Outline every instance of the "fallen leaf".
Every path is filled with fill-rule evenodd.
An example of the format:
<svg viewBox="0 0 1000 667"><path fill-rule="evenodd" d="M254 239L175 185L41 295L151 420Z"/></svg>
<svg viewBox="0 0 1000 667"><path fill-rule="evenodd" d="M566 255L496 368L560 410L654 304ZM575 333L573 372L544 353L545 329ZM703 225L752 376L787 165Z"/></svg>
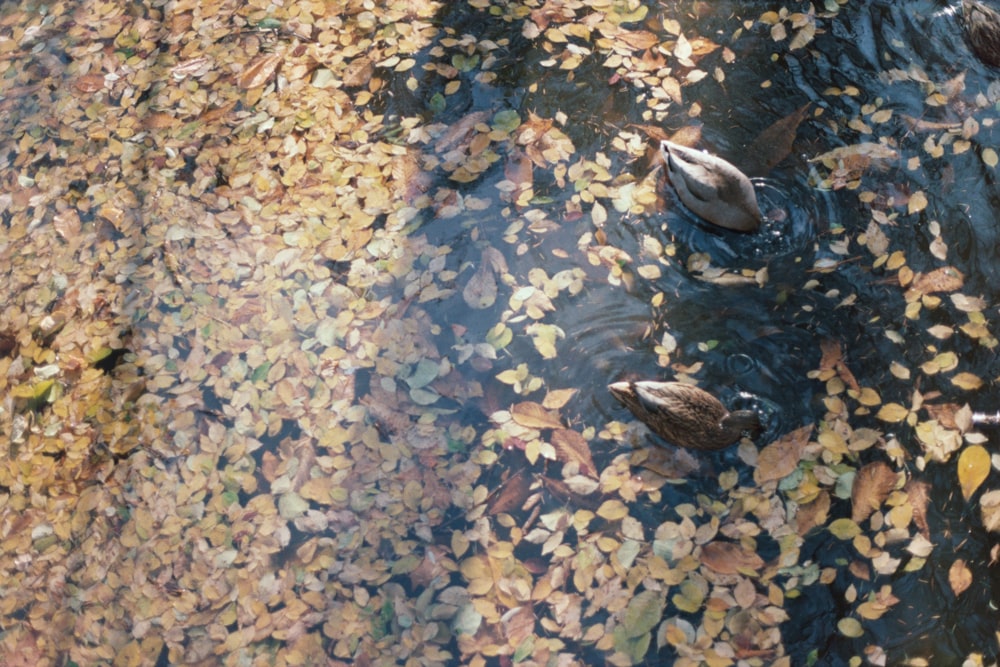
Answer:
<svg viewBox="0 0 1000 667"><path fill-rule="evenodd" d="M259 87L265 85L270 79L283 59L280 54L273 54L262 54L258 56L247 65L240 73L237 78L237 83L242 89L249 89Z"/></svg>
<svg viewBox="0 0 1000 667"><path fill-rule="evenodd" d="M921 294L930 294L940 292L954 291L962 288L964 284L964 276L961 271L953 267L941 267L930 272L917 274L912 281L910 289Z"/></svg>
<svg viewBox="0 0 1000 667"><path fill-rule="evenodd" d="M1000 490L993 490L985 493L979 498L979 503L983 525L989 532L1000 532Z"/></svg>
<svg viewBox="0 0 1000 667"><path fill-rule="evenodd" d="M918 529L928 539L930 535L929 526L927 522L927 508L929 501L929 495L930 487L929 483L911 478L906 484L903 489L913 510L913 520Z"/></svg>
<svg viewBox="0 0 1000 667"><path fill-rule="evenodd" d="M813 501L805 505L799 507L795 516L796 528L797 535L803 536L814 528L822 525L826 522L831 504L831 499L829 493L825 491L821 491Z"/></svg>
<svg viewBox="0 0 1000 667"><path fill-rule="evenodd" d="M948 572L948 582L954 594L958 596L970 587L972 583L972 573L963 559L956 559L952 564Z"/></svg>
<svg viewBox="0 0 1000 667"><path fill-rule="evenodd" d="M985 448L979 445L971 445L962 450L958 460L958 477L964 498L967 502L988 476L990 471L991 463L990 455Z"/></svg>
<svg viewBox="0 0 1000 667"><path fill-rule="evenodd" d="M813 429L813 425L809 424L787 434L778 440L765 447L758 455L757 467L754 473L754 479L759 484L769 481L782 479L796 469Z"/></svg>
<svg viewBox="0 0 1000 667"><path fill-rule="evenodd" d="M518 403L512 406L510 411L513 419L517 424L529 428L543 429L546 428L562 428L562 424L558 417L537 403L528 401Z"/></svg>
<svg viewBox="0 0 1000 667"><path fill-rule="evenodd" d="M580 473L596 478L598 474L592 458L588 443L579 432L569 429L558 428L551 434L550 441L556 451L558 460L565 463L578 462Z"/></svg>
<svg viewBox="0 0 1000 667"><path fill-rule="evenodd" d="M898 474L885 462L877 461L864 466L857 471L851 491L852 511L852 521L859 523L869 517L884 501L895 487L898 480Z"/></svg>
<svg viewBox="0 0 1000 667"><path fill-rule="evenodd" d="M714 541L702 546L700 557L701 562L710 569L720 574L732 574L754 572L758 571L764 566L764 562L758 554L746 550L739 544L730 542Z"/></svg>

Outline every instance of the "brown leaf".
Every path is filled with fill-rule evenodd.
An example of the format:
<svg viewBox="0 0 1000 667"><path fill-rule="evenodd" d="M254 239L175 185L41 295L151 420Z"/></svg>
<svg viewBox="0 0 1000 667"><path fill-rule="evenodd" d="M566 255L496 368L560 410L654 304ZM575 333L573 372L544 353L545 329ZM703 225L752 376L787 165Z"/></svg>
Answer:
<svg viewBox="0 0 1000 667"><path fill-rule="evenodd" d="M748 176L765 176L791 153L798 127L808 114L811 103L807 103L787 116L777 121L761 132L750 145L747 151L748 158L742 162Z"/></svg>
<svg viewBox="0 0 1000 667"><path fill-rule="evenodd" d="M80 77L74 81L73 86L77 91L84 93L93 93L105 88L105 80L104 76L97 74L88 74Z"/></svg>
<svg viewBox="0 0 1000 667"><path fill-rule="evenodd" d="M498 490L489 496L487 500L487 510L490 515L494 515L502 513L508 513L522 507L529 496L533 479L524 469L518 471L503 482Z"/></svg>
<svg viewBox="0 0 1000 667"><path fill-rule="evenodd" d="M374 72L374 64L371 58L365 56L361 56L346 64L342 76L342 81L344 86L350 88L360 87L368 84Z"/></svg>
<svg viewBox="0 0 1000 667"><path fill-rule="evenodd" d="M968 589L972 582L972 573L963 559L956 559L949 568L948 577L949 584L951 588L956 596Z"/></svg>
<svg viewBox="0 0 1000 667"><path fill-rule="evenodd" d="M907 496L913 511L913 520L918 529L923 536L929 539L930 533L929 527L927 521L927 508L929 501L929 497L930 485L926 482L910 478L903 489Z"/></svg>
<svg viewBox="0 0 1000 667"><path fill-rule="evenodd" d="M939 292L955 291L962 288L964 284L964 275L957 269L953 267L941 267L930 272L917 274L912 281L911 289L922 294L929 294Z"/></svg>
<svg viewBox="0 0 1000 667"><path fill-rule="evenodd" d="M769 481L782 479L796 469L813 429L813 425L809 424L787 434L778 440L765 447L758 456L757 467L754 473L754 479L759 484Z"/></svg>
<svg viewBox="0 0 1000 667"><path fill-rule="evenodd" d="M708 568L720 574L736 574L749 571L756 571L762 568L765 563L756 553L746 551L739 543L714 541L702 546L700 560Z"/></svg>
<svg viewBox="0 0 1000 667"><path fill-rule="evenodd" d="M615 41L624 43L630 48L636 50L643 50L651 48L659 44L659 39L654 33L643 30L636 31L622 30L615 37Z"/></svg>
<svg viewBox="0 0 1000 667"><path fill-rule="evenodd" d="M820 344L822 355L820 363L820 370L832 370L836 371L838 375L850 389L860 392L861 388L854 375L849 369L843 359L843 350L840 342L832 339L823 339Z"/></svg>
<svg viewBox="0 0 1000 667"><path fill-rule="evenodd" d="M865 581L869 581L871 578L871 572L868 563L858 560L853 560L849 565L848 569L854 576Z"/></svg>
<svg viewBox="0 0 1000 667"><path fill-rule="evenodd" d="M553 431L550 440L556 451L558 460L567 463L575 461L579 464L580 473L586 475L597 478L598 474L587 442L579 432L569 429L559 428Z"/></svg>
<svg viewBox="0 0 1000 667"><path fill-rule="evenodd" d="M860 522L867 518L876 510L889 495L898 482L898 474L885 462L878 461L866 465L859 469L855 477L851 492L852 508L852 521Z"/></svg>
<svg viewBox="0 0 1000 667"><path fill-rule="evenodd" d="M796 531L798 535L803 536L815 527L822 526L826 521L831 503L830 495L825 491L821 491L818 495L811 503L799 507L795 517L796 523Z"/></svg>
<svg viewBox="0 0 1000 667"><path fill-rule="evenodd" d="M275 72L282 59L281 55L277 54L263 54L258 56L252 61L247 66L237 77L237 85L244 89L249 89L264 86Z"/></svg>
<svg viewBox="0 0 1000 667"><path fill-rule="evenodd" d="M549 411L545 410L542 406L534 402L525 401L515 404L510 411L514 422L524 427L541 429L546 428L562 428L562 424L558 417Z"/></svg>

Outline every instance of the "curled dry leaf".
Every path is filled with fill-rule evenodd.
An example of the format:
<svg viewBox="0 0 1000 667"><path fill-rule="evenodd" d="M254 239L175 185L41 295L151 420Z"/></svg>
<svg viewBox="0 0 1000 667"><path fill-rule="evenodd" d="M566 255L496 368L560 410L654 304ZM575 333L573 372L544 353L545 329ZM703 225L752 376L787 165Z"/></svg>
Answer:
<svg viewBox="0 0 1000 667"><path fill-rule="evenodd" d="M809 424L787 434L778 440L765 447L758 456L757 467L754 473L754 479L759 484L769 481L782 479L796 469L813 429L813 425Z"/></svg>
<svg viewBox="0 0 1000 667"><path fill-rule="evenodd" d="M857 471L852 488L851 496L852 506L852 521L860 522L869 517L883 502L887 498L898 482L899 476L886 462L877 461L866 465Z"/></svg>

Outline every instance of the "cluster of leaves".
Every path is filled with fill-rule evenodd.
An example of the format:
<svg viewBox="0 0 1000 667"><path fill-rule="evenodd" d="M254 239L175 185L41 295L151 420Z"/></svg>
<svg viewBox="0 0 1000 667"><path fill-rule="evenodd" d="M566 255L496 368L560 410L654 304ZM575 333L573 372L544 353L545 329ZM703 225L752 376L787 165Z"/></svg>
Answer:
<svg viewBox="0 0 1000 667"><path fill-rule="evenodd" d="M647 293L657 314L675 302L656 282L678 268L721 287L766 289L768 268L724 269L651 233L628 246L610 228L663 211L657 169L621 174L617 166L640 161L668 118L694 142L701 108L691 87L725 83L739 41L758 33L783 50L806 52L847 0L746 17L723 43L640 1L467 2L496 34L467 34L448 26L438 2L246 3L238 7L184 0L174 3L9 4L0 16L1 225L7 301L0 336L0 429L9 443L0 468L0 650L29 664L170 663L314 664L332 661L483 664L497 656L524 663L570 662L590 652L614 664L640 663L655 647L683 664L790 664L781 629L790 599L841 574L801 555L804 540L823 531L850 544L857 556L846 568L859 581L922 569L931 551L925 483L902 472L917 443L918 468L958 458L957 477L966 500L981 490L993 466L967 406L930 401L984 384L964 357L969 347L995 348L984 298L962 293L966 278L950 264L946 225L927 221L929 253L912 269L892 229L925 216L934 194L890 184L872 169L902 161L918 182L923 162L898 136L900 122L932 161L969 153L996 102L995 91L965 98L961 78L937 83L915 68L886 71L884 85L919 87L930 105L962 116L938 123L903 117L879 102L851 106L856 115L811 117L805 106L762 135L765 168L788 156L796 127L810 119L851 140L814 158L817 188L853 190L870 219L860 229L833 228L801 286L855 308L866 297L833 282L864 248L873 274L899 285L880 325L899 346L919 335L922 358L893 360L880 390L856 381L840 341L824 340L815 380L825 386L824 414L770 443L740 443L737 462L716 475L717 494L683 496L685 476L704 474L691 454L636 448L646 433L638 423L573 421L577 395L548 364L566 347L559 312L591 289ZM569 81L592 65L642 105L639 121L615 131L603 151L579 155L567 116L461 106L461 97L490 90L510 56L507 30L528 46L529 58ZM837 629L846 638L865 638L865 622L890 615L899 601L887 584L864 593L850 585ZM680 356L675 334L649 326L660 366L693 378L702 364ZM459 227L469 238L465 251L435 240L435 225ZM957 558L948 571L955 596L967 590L971 571ZM982 495L983 525L997 529L1000 506L993 491ZM554 239L561 222L585 222L569 250ZM829 101L862 96L857 88L824 91ZM477 220L489 209L506 225L492 230ZM873 638L866 657L877 665L887 659ZM984 169L997 166L996 152L977 148ZM678 495L653 521L644 509ZM553 261L541 267L532 259L541 248Z"/></svg>

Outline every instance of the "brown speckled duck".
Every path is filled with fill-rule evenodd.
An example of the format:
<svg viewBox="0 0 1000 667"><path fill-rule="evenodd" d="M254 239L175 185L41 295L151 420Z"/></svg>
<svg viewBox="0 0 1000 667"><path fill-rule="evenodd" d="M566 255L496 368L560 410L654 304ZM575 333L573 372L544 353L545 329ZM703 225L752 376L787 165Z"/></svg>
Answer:
<svg viewBox="0 0 1000 667"><path fill-rule="evenodd" d="M1000 67L1000 13L978 0L963 0L962 7L962 20L966 29L971 49L978 59L987 64L996 67Z"/></svg>
<svg viewBox="0 0 1000 667"><path fill-rule="evenodd" d="M660 144L661 154L665 161L670 182L682 203L693 212L708 222L728 229L745 232L755 231L763 220L753 185L747 176L732 164L716 156L664 140Z"/></svg>
<svg viewBox="0 0 1000 667"><path fill-rule="evenodd" d="M611 394L660 437L674 445L697 450L717 450L726 448L740 438L742 432L759 430L760 424L756 413L748 410L728 411L717 398L698 387L678 382L645 381L631 382L622 381L608 385Z"/></svg>

